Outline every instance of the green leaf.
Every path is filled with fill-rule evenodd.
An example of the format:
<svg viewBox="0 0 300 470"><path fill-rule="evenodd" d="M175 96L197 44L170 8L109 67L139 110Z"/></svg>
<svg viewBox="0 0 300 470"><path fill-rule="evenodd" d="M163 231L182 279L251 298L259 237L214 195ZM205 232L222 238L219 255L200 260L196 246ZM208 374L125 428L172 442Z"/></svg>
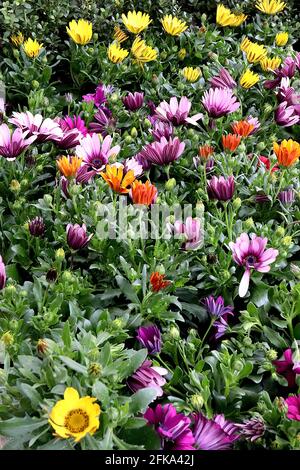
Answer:
<svg viewBox="0 0 300 470"><path fill-rule="evenodd" d="M70 349L71 347L71 337L70 326L69 321L66 321L63 328L62 335L62 339L67 349Z"/></svg>
<svg viewBox="0 0 300 470"><path fill-rule="evenodd" d="M134 289L130 283L123 276L119 275L116 276L116 281L120 289L125 296L132 302L137 304L141 304L140 303L139 299Z"/></svg>
<svg viewBox="0 0 300 470"><path fill-rule="evenodd" d="M19 386L20 391L29 399L32 405L33 409L36 409L42 401L42 397L41 396L34 387L29 385L25 383L21 383Z"/></svg>
<svg viewBox="0 0 300 470"><path fill-rule="evenodd" d="M28 439L29 440L34 430L38 429L47 424L47 420L43 419L37 419L27 416L23 418L12 418L8 420L4 421L0 421L0 434L4 434L2 435L15 438L23 436L24 437L24 441Z"/></svg>
<svg viewBox="0 0 300 470"><path fill-rule="evenodd" d="M84 366L78 363L72 359L66 356L59 356L59 357L64 364L71 369L82 374L87 375L87 368Z"/></svg>
<svg viewBox="0 0 300 470"><path fill-rule="evenodd" d="M104 384L100 381L95 382L92 389L92 395L98 399L104 407L107 407L109 405L110 397L109 391L105 384Z"/></svg>
<svg viewBox="0 0 300 470"><path fill-rule="evenodd" d="M148 354L148 353L147 349L142 349L138 351L135 351L129 359L127 363L123 370L120 371L123 378L126 378L136 371L141 365L145 360Z"/></svg>
<svg viewBox="0 0 300 470"><path fill-rule="evenodd" d="M158 395L158 393L157 389L151 388L147 388L136 391L131 397L130 404L130 412L135 415L135 414L140 413L145 413L146 409L148 408L149 404L155 400Z"/></svg>

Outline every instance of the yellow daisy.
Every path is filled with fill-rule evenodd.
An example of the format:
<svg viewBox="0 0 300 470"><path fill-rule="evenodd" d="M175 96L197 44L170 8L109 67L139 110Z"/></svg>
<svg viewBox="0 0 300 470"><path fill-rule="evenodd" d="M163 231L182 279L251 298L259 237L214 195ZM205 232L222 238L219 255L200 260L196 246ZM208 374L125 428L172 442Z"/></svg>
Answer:
<svg viewBox="0 0 300 470"><path fill-rule="evenodd" d="M265 71L273 71L278 68L281 63L281 59L278 57L271 58L265 57L260 62L261 68Z"/></svg>
<svg viewBox="0 0 300 470"><path fill-rule="evenodd" d="M113 36L116 41L120 43L121 43L128 39L128 37L124 31L118 26L115 26L114 29L114 34Z"/></svg>
<svg viewBox="0 0 300 470"><path fill-rule="evenodd" d="M178 36L184 32L188 27L188 26L185 21L182 21L176 17L174 17L171 15L165 15L161 20L162 25L165 31L169 34L173 36Z"/></svg>
<svg viewBox="0 0 300 470"><path fill-rule="evenodd" d="M119 43L115 42L115 43L110 44L109 48L108 46L107 54L110 61L114 63L119 63L121 62L128 56L129 52L125 49L121 48L121 47Z"/></svg>
<svg viewBox="0 0 300 470"><path fill-rule="evenodd" d="M68 34L71 38L76 44L85 45L91 40L92 36L92 23L89 22L83 19L79 19L77 23L74 19L69 23L69 27L66 28Z"/></svg>
<svg viewBox="0 0 300 470"><path fill-rule="evenodd" d="M28 57L33 58L34 58L38 57L39 53L43 46L44 45L40 43L39 44L37 40L33 40L30 38L23 43L23 45L24 51Z"/></svg>
<svg viewBox="0 0 300 470"><path fill-rule="evenodd" d="M124 14L122 14L122 20L127 30L135 34L139 34L142 31L148 27L148 26L152 21L149 16L149 15L140 11L136 12L137 11L128 11L127 16Z"/></svg>
<svg viewBox="0 0 300 470"><path fill-rule="evenodd" d="M285 8L286 5L287 4L279 0L259 0L256 4L256 8L260 10L262 12L270 15L274 15L280 12Z"/></svg>
<svg viewBox="0 0 300 470"><path fill-rule="evenodd" d="M200 68L186 67L185 67L182 72L182 73L184 77L188 82L193 82L191 83L198 81L198 80L201 76L201 72Z"/></svg>
<svg viewBox="0 0 300 470"><path fill-rule="evenodd" d="M240 84L243 88L248 89L255 85L259 80L259 75L253 72L249 69L247 69L240 78Z"/></svg>
<svg viewBox="0 0 300 470"><path fill-rule="evenodd" d="M10 36L10 40L13 44L13 45L17 47L23 44L24 40L24 37L21 31L17 33Z"/></svg>
<svg viewBox="0 0 300 470"><path fill-rule="evenodd" d="M267 55L267 51L265 47L256 43L251 43L247 48L246 53L247 61L251 63L255 63L259 62Z"/></svg>
<svg viewBox="0 0 300 470"><path fill-rule="evenodd" d="M275 40L277 46L285 46L287 43L289 38L289 34L286 32L279 32L281 33L277 33Z"/></svg>
<svg viewBox="0 0 300 470"><path fill-rule="evenodd" d="M145 63L151 61L156 60L157 56L157 51L151 47L146 45L145 41L143 40L138 36L137 36L134 41L132 45L131 51L135 59L135 62L139 64L141 67Z"/></svg>

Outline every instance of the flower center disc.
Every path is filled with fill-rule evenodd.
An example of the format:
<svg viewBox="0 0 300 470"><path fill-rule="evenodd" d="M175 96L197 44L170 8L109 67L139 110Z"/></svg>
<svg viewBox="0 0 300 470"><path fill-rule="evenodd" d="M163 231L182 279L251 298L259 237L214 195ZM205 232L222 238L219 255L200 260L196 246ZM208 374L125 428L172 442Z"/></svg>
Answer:
<svg viewBox="0 0 300 470"><path fill-rule="evenodd" d="M251 268L251 267L255 267L254 266L257 261L256 257L251 255L246 258L246 265Z"/></svg>
<svg viewBox="0 0 300 470"><path fill-rule="evenodd" d="M74 409L69 412L65 418L65 427L72 433L78 433L82 432L88 427L89 423L89 418L87 413L81 409Z"/></svg>

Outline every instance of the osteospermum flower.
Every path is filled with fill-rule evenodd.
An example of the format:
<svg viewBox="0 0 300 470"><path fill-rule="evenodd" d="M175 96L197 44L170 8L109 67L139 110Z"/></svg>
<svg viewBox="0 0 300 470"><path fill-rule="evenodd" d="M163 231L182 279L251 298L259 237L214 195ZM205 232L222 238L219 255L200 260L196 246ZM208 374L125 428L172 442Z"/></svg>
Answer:
<svg viewBox="0 0 300 470"><path fill-rule="evenodd" d="M99 427L100 406L95 403L96 399L88 396L80 398L77 390L71 387L67 387L64 393L64 399L58 401L52 409L49 415L49 422L54 429L56 436L67 439L71 437L74 438L75 442L79 442L87 433L93 435Z"/></svg>
<svg viewBox="0 0 300 470"><path fill-rule="evenodd" d="M193 434L195 441L195 448L199 450L229 450L235 440L239 438L235 424L225 419L223 415L218 415L212 419L208 419L201 413L193 414L193 420L194 424L193 429Z"/></svg>
<svg viewBox="0 0 300 470"><path fill-rule="evenodd" d="M143 64L157 59L157 51L151 47L146 44L144 40L143 40L138 36L137 36L134 41L132 45L131 50L132 53L135 61L138 65L143 66Z"/></svg>
<svg viewBox="0 0 300 470"><path fill-rule="evenodd" d="M287 43L289 38L289 34L286 32L281 32L276 34L275 41L277 46L285 46Z"/></svg>
<svg viewBox="0 0 300 470"><path fill-rule="evenodd" d="M280 57L268 58L270 57L264 57L260 62L261 68L265 71L273 71L279 67L281 63L281 61Z"/></svg>
<svg viewBox="0 0 300 470"><path fill-rule="evenodd" d="M135 392L141 389L149 388L153 388L157 391L157 396L162 396L164 392L162 388L165 384L167 380L163 377L169 372L165 368L154 366L152 365L152 361L146 360L134 373L128 380L127 383L130 389Z"/></svg>
<svg viewBox="0 0 300 470"><path fill-rule="evenodd" d="M202 101L204 107L208 113L211 118L219 118L223 116L234 112L240 107L240 103L238 102L236 97L231 89L223 88L211 88L210 90L205 92Z"/></svg>
<svg viewBox="0 0 300 470"><path fill-rule="evenodd" d="M127 34L118 26L115 26L114 29L114 34L113 36L114 40L121 44L123 42L127 40L128 38Z"/></svg>
<svg viewBox="0 0 300 470"><path fill-rule="evenodd" d="M137 331L137 339L142 346L142 347L147 348L149 354L155 354L160 352L162 344L161 335L159 328L156 325L152 324L151 325L139 327Z"/></svg>
<svg viewBox="0 0 300 470"><path fill-rule="evenodd" d="M78 22L74 20L73 20L69 23L69 27L66 28L68 34L71 38L76 44L85 45L91 40L92 36L92 23L89 22L83 19L79 19Z"/></svg>
<svg viewBox="0 0 300 470"><path fill-rule="evenodd" d="M214 147L210 145L206 144L201 146L200 145L198 152L199 156L205 160L206 160L211 156L214 154Z"/></svg>
<svg viewBox="0 0 300 470"><path fill-rule="evenodd" d="M225 68L221 68L218 75L210 79L210 84L212 88L229 88L234 89L237 85L235 81L230 74Z"/></svg>
<svg viewBox="0 0 300 470"><path fill-rule="evenodd" d="M41 237L44 235L46 228L46 226L42 217L36 216L38 217L36 217L28 222L28 226L30 234L35 237Z"/></svg>
<svg viewBox="0 0 300 470"><path fill-rule="evenodd" d="M239 296L244 297L248 291L251 272L253 269L259 272L265 273L270 271L270 265L275 261L278 254L278 250L272 248L266 249L268 239L260 237L254 234L253 233L250 239L247 233L243 233L237 238L236 242L230 242L229 246L232 252L234 261L239 265L244 267L245 271L239 286Z"/></svg>
<svg viewBox="0 0 300 470"><path fill-rule="evenodd" d="M112 189L114 191L120 194L126 194L130 191L130 187L135 179L135 175L133 169L126 172L123 164L118 163L113 165L106 165L105 172L101 172L100 174L107 183Z"/></svg>
<svg viewBox="0 0 300 470"><path fill-rule="evenodd" d="M132 93L128 93L125 97L121 98L126 109L133 112L136 111L142 107L144 102L144 93L142 92L136 92Z"/></svg>
<svg viewBox="0 0 300 470"><path fill-rule="evenodd" d="M276 369L276 372L284 377L287 381L288 387L291 388L296 385L296 376L300 374L300 363L295 361L294 361L292 349L288 347L283 353L283 358L279 360L274 360L273 363Z"/></svg>
<svg viewBox="0 0 300 470"><path fill-rule="evenodd" d="M286 404L288 408L287 415L288 418L294 420L300 421L300 395L296 396L297 395L291 395L293 396L289 396L285 401Z"/></svg>
<svg viewBox="0 0 300 470"><path fill-rule="evenodd" d="M227 179L222 176L219 177L213 176L212 179L207 182L207 190L208 194L211 199L215 199L221 201L227 201L232 199L235 185L233 176L229 176Z"/></svg>
<svg viewBox="0 0 300 470"><path fill-rule="evenodd" d="M128 11L127 16L124 14L122 14L122 20L124 24L128 31L132 32L134 34L138 34L148 27L148 26L152 21L149 16L149 15L140 11L136 12L137 11Z"/></svg>
<svg viewBox="0 0 300 470"><path fill-rule="evenodd" d="M35 58L38 57L43 46L43 44L38 42L36 39L34 40L30 38L23 43L23 48L26 55L31 58Z"/></svg>
<svg viewBox="0 0 300 470"><path fill-rule="evenodd" d="M17 33L10 36L10 40L14 46L18 47L23 44L24 40L24 36L21 31L17 32Z"/></svg>
<svg viewBox="0 0 300 470"><path fill-rule="evenodd" d="M179 103L177 97L171 97L169 104L165 101L162 102L156 107L154 116L160 120L169 122L176 126L183 124L189 123L197 126L197 121L201 119L204 116L200 113L195 115L191 117L188 116L191 108L191 101L186 97L184 96L180 98Z"/></svg>
<svg viewBox="0 0 300 470"><path fill-rule="evenodd" d="M235 27L239 26L246 20L247 16L248 15L241 14L237 15L233 13L232 13L230 9L221 4L222 5L218 5L217 9L216 20L217 24L218 24L225 27L226 26Z"/></svg>
<svg viewBox="0 0 300 470"><path fill-rule="evenodd" d="M285 167L289 167L296 163L300 156L300 144L292 139L287 140L285 139L279 144L274 141L273 148L275 155L276 153L277 159L279 164Z"/></svg>
<svg viewBox="0 0 300 470"><path fill-rule="evenodd" d="M31 143L32 143L36 140L36 136L27 137L28 135L28 131L23 132L20 128L16 129L12 133L6 123L5 124L0 125L0 155L10 161L13 160L20 155L23 151L27 149Z"/></svg>
<svg viewBox="0 0 300 470"><path fill-rule="evenodd" d="M253 63L257 63L261 61L267 54L267 52L266 48L262 45L255 43L250 43L247 48L246 51L246 55L248 62Z"/></svg>
<svg viewBox="0 0 300 470"><path fill-rule="evenodd" d="M233 132L237 135L244 137L251 135L251 134L255 128L255 125L247 120L242 120L237 122L236 122L231 125Z"/></svg>
<svg viewBox="0 0 300 470"><path fill-rule="evenodd" d="M1 290L5 287L6 281L6 272L5 265L3 261L1 254L0 257L0 290Z"/></svg>
<svg viewBox="0 0 300 470"><path fill-rule="evenodd" d="M225 306L224 298L221 296L215 298L211 295L204 299L204 305L206 310L209 314L213 322L213 327L215 331L213 337L217 340L225 334L228 327L228 316L234 314L232 305Z"/></svg>
<svg viewBox="0 0 300 470"><path fill-rule="evenodd" d="M58 121L61 128L64 132L75 129L84 136L86 136L87 132L88 132L86 127L85 122L80 116L73 115L73 117L69 116L66 116Z"/></svg>
<svg viewBox="0 0 300 470"><path fill-rule="evenodd" d="M166 165L178 159L182 154L185 148L185 143L180 141L176 136L173 140L170 136L169 140L163 137L158 141L154 142L145 146L141 152L139 152L139 161L143 163L143 159L152 164L161 165Z"/></svg>
<svg viewBox="0 0 300 470"><path fill-rule="evenodd" d="M112 136L107 136L101 141L98 134L93 133L92 135L88 135L82 139L81 144L76 147L76 155L82 159L84 164L91 167L95 172L100 172L108 162L109 158L118 154L120 150L120 146L118 145L111 148L112 140Z"/></svg>
<svg viewBox="0 0 300 470"><path fill-rule="evenodd" d="M240 45L240 47L243 52L247 52L248 48L254 43L247 37L245 37L242 41Z"/></svg>
<svg viewBox="0 0 300 470"><path fill-rule="evenodd" d="M289 127L294 125L298 123L300 119L300 114L297 113L296 107L292 105L290 106L289 107L287 102L282 102L277 108L275 111L275 120L277 124L283 127Z"/></svg>
<svg viewBox="0 0 300 470"><path fill-rule="evenodd" d="M285 3L280 0L258 0L258 1L255 6L258 9L262 12L270 15L274 15L284 10L286 3Z"/></svg>
<svg viewBox="0 0 300 470"><path fill-rule="evenodd" d="M79 224L68 224L66 229L67 235L67 242L69 246L72 250L77 250L82 249L86 247L93 235L94 234L92 234L88 236L87 234L86 225L84 224L83 223L81 227Z"/></svg>
<svg viewBox="0 0 300 470"><path fill-rule="evenodd" d="M110 61L114 63L120 63L127 57L129 53L128 50L122 48L119 43L115 42L111 44L110 44L107 50L107 54Z"/></svg>
<svg viewBox="0 0 300 470"><path fill-rule="evenodd" d="M36 142L39 143L51 140L54 141L59 141L63 136L63 132L60 127L59 123L49 118L44 119L42 115L40 114L33 115L30 111L22 112L21 113L13 112L12 116L9 120L9 122L22 129L23 133L24 132L28 131L28 136L36 136Z"/></svg>
<svg viewBox="0 0 300 470"><path fill-rule="evenodd" d="M224 150L228 150L232 152L236 150L239 145L241 141L241 137L240 135L232 134L222 135L222 142L223 148Z"/></svg>
<svg viewBox="0 0 300 470"><path fill-rule="evenodd" d="M149 206L150 205L154 203L157 197L158 191L156 187L147 180L145 184L141 182L136 180L133 183L129 194L134 204L141 204Z"/></svg>
<svg viewBox="0 0 300 470"><path fill-rule="evenodd" d="M201 72L200 68L186 67L182 70L182 73L185 79L189 82L193 83L197 81L201 76Z"/></svg>
<svg viewBox="0 0 300 470"><path fill-rule="evenodd" d="M170 225L169 228L177 237L182 235L186 238L181 247L184 250L195 250L199 248L202 244L203 240L203 231L201 226L201 222L199 218L193 218L190 216L186 218L185 223L183 223L179 220L175 221L174 226Z"/></svg>
<svg viewBox="0 0 300 470"><path fill-rule="evenodd" d="M250 441L251 442L255 442L255 441L263 436L265 432L266 428L266 426L262 417L254 417L252 418L244 421L240 424L236 424L238 431L245 439Z"/></svg>
<svg viewBox="0 0 300 470"><path fill-rule="evenodd" d="M169 34L173 36L180 36L188 27L187 23L171 15L165 15L161 20L162 25L165 31Z"/></svg>
<svg viewBox="0 0 300 470"><path fill-rule="evenodd" d="M150 276L150 281L151 287L154 292L158 292L163 289L164 289L170 285L172 283L168 280L165 280L165 275L160 273L156 271L157 272L153 272Z"/></svg>
<svg viewBox="0 0 300 470"><path fill-rule="evenodd" d="M67 178L74 178L77 174L79 168L81 167L82 159L76 156L61 156L57 161L57 165L62 175L63 175Z"/></svg>
<svg viewBox="0 0 300 470"><path fill-rule="evenodd" d="M248 89L255 85L260 79L259 75L253 72L252 70L248 69L242 74L242 75L240 78L240 84L243 88Z"/></svg>

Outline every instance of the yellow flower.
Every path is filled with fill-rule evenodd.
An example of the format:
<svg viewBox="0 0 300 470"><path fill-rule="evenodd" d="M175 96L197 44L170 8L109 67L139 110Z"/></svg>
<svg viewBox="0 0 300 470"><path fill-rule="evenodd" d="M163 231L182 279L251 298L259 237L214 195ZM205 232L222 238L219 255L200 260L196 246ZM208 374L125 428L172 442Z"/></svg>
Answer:
<svg viewBox="0 0 300 470"><path fill-rule="evenodd" d="M143 66L143 62L144 63L151 61L156 60L157 56L157 51L151 47L146 45L145 41L143 40L138 36L137 36L132 45L131 51L133 55L135 58L135 62L137 63L141 66Z"/></svg>
<svg viewBox="0 0 300 470"><path fill-rule="evenodd" d="M85 45L91 40L92 36L92 23L89 22L83 19L79 19L77 23L74 19L69 23L69 27L66 28L68 34L75 43L78 44Z"/></svg>
<svg viewBox="0 0 300 470"><path fill-rule="evenodd" d="M270 15L274 15L280 12L285 8L286 5L287 4L279 0L259 0L256 4L256 8L260 10L262 12Z"/></svg>
<svg viewBox="0 0 300 470"><path fill-rule="evenodd" d="M236 15L232 13L230 9L221 4L222 5L218 5L217 10L216 20L217 24L218 24L225 27L226 26L236 27L241 25L246 19L247 15L242 14Z"/></svg>
<svg viewBox="0 0 300 470"><path fill-rule="evenodd" d="M176 17L174 17L171 15L165 15L161 20L162 25L165 31L169 34L173 36L178 36L185 31L188 27L188 26L185 21L182 21Z"/></svg>
<svg viewBox="0 0 300 470"><path fill-rule="evenodd" d="M33 40L30 38L23 43L23 45L24 51L28 57L34 58L38 57L39 53L43 46L43 44L38 43L37 40Z"/></svg>
<svg viewBox="0 0 300 470"><path fill-rule="evenodd" d="M248 48L252 45L253 45L253 42L248 39L250 38L245 37L242 42L240 46L242 51L247 52Z"/></svg>
<svg viewBox="0 0 300 470"><path fill-rule="evenodd" d="M125 49L121 48L120 44L118 43L112 43L108 48L107 53L109 60L114 63L119 63L121 62L128 56L129 52Z"/></svg>
<svg viewBox="0 0 300 470"><path fill-rule="evenodd" d="M267 52L267 51L263 45L260 45L256 43L251 43L247 48L246 53L247 61L251 63L255 63L259 62L266 56Z"/></svg>
<svg viewBox="0 0 300 470"><path fill-rule="evenodd" d="M99 427L99 422L100 406L94 403L97 399L87 396L80 398L78 393L73 387L67 387L64 393L64 399L58 401L52 409L49 416L49 422L55 431L55 435L59 437L66 438L73 437L77 443L88 433L92 435Z"/></svg>
<svg viewBox="0 0 300 470"><path fill-rule="evenodd" d="M72 156L68 157L66 156L61 156L57 161L57 165L61 173L67 178L74 178L76 175L81 165L82 161L82 159L76 156Z"/></svg>
<svg viewBox="0 0 300 470"><path fill-rule="evenodd" d="M133 170L129 170L124 176L124 166L121 164L117 164L113 165L106 165L106 172L101 172L100 174L103 178L114 191L120 194L124 194L129 193L130 187L135 179L135 175Z"/></svg>
<svg viewBox="0 0 300 470"><path fill-rule="evenodd" d="M10 39L14 46L18 47L19 46L24 43L24 37L22 33L23 32L19 32L16 34L11 35Z"/></svg>
<svg viewBox="0 0 300 470"><path fill-rule="evenodd" d="M114 29L114 34L113 36L116 41L120 43L124 42L128 37L124 31L122 31L122 30L119 26L115 26Z"/></svg>
<svg viewBox="0 0 300 470"><path fill-rule="evenodd" d="M137 11L129 11L126 18L126 14L122 14L122 20L127 30L135 34L138 34L145 29L146 29L151 22L149 15L140 11L136 12Z"/></svg>
<svg viewBox="0 0 300 470"><path fill-rule="evenodd" d="M281 33L277 33L275 40L277 46L285 46L287 43L289 38L289 34L286 32L279 32Z"/></svg>
<svg viewBox="0 0 300 470"><path fill-rule="evenodd" d="M201 72L200 68L186 67L185 67L182 72L185 79L189 82L196 82L201 76Z"/></svg>
<svg viewBox="0 0 300 470"><path fill-rule="evenodd" d="M243 88L248 89L255 85L259 80L259 75L253 72L249 69L247 69L240 78L240 84Z"/></svg>
<svg viewBox="0 0 300 470"><path fill-rule="evenodd" d="M260 62L261 68L265 71L273 71L278 68L281 63L281 59L278 57L271 58L265 57Z"/></svg>

